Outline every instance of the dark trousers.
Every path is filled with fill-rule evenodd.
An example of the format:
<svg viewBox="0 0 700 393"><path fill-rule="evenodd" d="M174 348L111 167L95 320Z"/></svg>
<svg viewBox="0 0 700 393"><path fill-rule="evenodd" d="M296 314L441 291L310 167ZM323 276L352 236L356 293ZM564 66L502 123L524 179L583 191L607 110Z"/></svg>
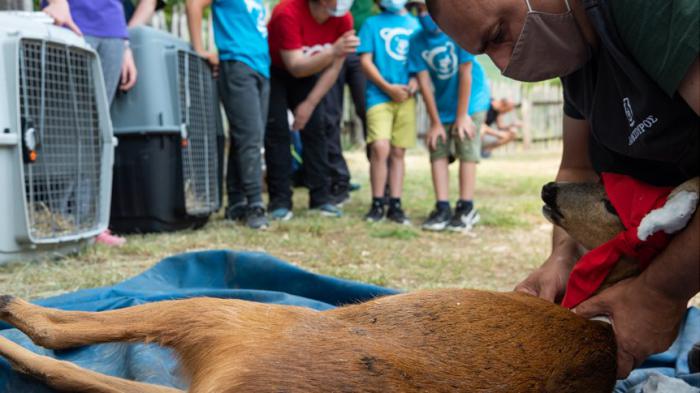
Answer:
<svg viewBox="0 0 700 393"><path fill-rule="evenodd" d="M345 190L349 187L350 177L350 172L346 162L343 156L341 139L344 90L344 80L339 77L335 84L324 98L325 106L325 112L327 120L326 137L328 141L328 160L330 173L331 189L331 193L342 192L336 190Z"/></svg>
<svg viewBox="0 0 700 393"><path fill-rule="evenodd" d="M360 55L354 54L347 57L344 67L339 78L343 81L343 84L347 84L349 88L357 116L359 117L363 127L364 140L366 140L368 131L366 109L366 90L367 80L360 63ZM369 156L369 149L368 151L368 158Z"/></svg>
<svg viewBox="0 0 700 393"><path fill-rule="evenodd" d="M292 209L291 167L290 130L287 114L288 109L293 111L308 95L319 77L295 78L285 71L272 67L271 74L270 107L265 138L265 154L267 166L267 181L270 200L269 210L280 208ZM305 128L300 131L303 147L302 157L303 161L303 177L310 194L309 207L314 208L330 202L330 182L328 158L328 144L326 135L327 121L325 114L325 100L321 100L311 116Z"/></svg>
<svg viewBox="0 0 700 393"><path fill-rule="evenodd" d="M220 94L230 126L230 147L228 160L227 181L227 190L230 206L243 204L254 205L262 204L262 160L261 153L268 110L270 83L268 79L258 73L244 63L236 61L222 61L220 65L219 88Z"/></svg>

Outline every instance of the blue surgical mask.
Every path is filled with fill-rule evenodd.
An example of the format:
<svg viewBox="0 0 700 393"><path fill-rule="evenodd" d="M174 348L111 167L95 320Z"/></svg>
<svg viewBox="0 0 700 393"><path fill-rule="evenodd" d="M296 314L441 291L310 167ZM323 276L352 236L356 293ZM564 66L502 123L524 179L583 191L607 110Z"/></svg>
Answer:
<svg viewBox="0 0 700 393"><path fill-rule="evenodd" d="M438 25L434 21L430 15L426 12L418 16L419 21L423 29L427 32L431 34L436 35L440 33L441 31Z"/></svg>
<svg viewBox="0 0 700 393"><path fill-rule="evenodd" d="M342 17L346 15L349 11L353 4L353 0L337 0L336 7L334 8L330 8L327 10L331 17Z"/></svg>
<svg viewBox="0 0 700 393"><path fill-rule="evenodd" d="M398 13L405 9L405 6L407 2L407 0L381 0L380 5L389 12L394 13Z"/></svg>

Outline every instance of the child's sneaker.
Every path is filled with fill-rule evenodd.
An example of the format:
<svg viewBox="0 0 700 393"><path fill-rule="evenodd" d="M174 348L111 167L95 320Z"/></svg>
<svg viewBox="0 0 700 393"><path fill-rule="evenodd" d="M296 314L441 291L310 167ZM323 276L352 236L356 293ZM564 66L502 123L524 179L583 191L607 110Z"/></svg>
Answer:
<svg viewBox="0 0 700 393"><path fill-rule="evenodd" d="M327 203L311 209L311 211L316 212L326 217L330 217L337 218L342 217L343 213L341 209L334 205L329 203Z"/></svg>
<svg viewBox="0 0 700 393"><path fill-rule="evenodd" d="M479 214L473 206L469 206L461 203L458 203L453 216L448 225L447 229L451 231L460 232L471 230L471 229L480 219Z"/></svg>
<svg viewBox="0 0 700 393"><path fill-rule="evenodd" d="M436 209L431 212L427 220L422 224L422 229L429 231L441 231L445 230L452 217L451 208Z"/></svg>
<svg viewBox="0 0 700 393"><path fill-rule="evenodd" d="M293 216L293 214L291 210L283 207L282 208L278 208L271 211L270 214L271 219L275 221L290 221Z"/></svg>
<svg viewBox="0 0 700 393"><path fill-rule="evenodd" d="M269 227L269 223L267 219L266 214L264 207L257 205L253 205L255 206L248 207L246 213L246 224L249 228L258 230L259 229L265 229Z"/></svg>
<svg viewBox="0 0 700 393"><path fill-rule="evenodd" d="M373 202L369 211L365 216L365 220L368 222L378 222L383 220L384 218L385 211L383 202Z"/></svg>
<svg viewBox="0 0 700 393"><path fill-rule="evenodd" d="M403 225L410 225L410 221L404 212L400 205L398 206L392 206L388 208L387 215L387 219L393 222Z"/></svg>

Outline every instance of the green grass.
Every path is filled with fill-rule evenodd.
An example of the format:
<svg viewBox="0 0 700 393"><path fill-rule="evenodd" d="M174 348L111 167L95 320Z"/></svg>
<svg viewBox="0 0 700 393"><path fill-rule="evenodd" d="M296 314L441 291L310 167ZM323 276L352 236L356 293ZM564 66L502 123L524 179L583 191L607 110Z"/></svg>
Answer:
<svg viewBox="0 0 700 393"><path fill-rule="evenodd" d="M403 204L413 223L413 227L400 227L387 223L369 224L361 220L370 203L367 164L362 151L349 152L347 156L355 178L363 186L345 207L345 217L338 219L323 218L306 212L307 192L300 190L295 193L295 218L287 223L275 223L267 232L257 232L223 220L220 211L203 230L154 235L129 236L127 245L121 248L90 247L77 254L58 260L17 263L0 267L0 293L10 293L29 298L45 297L79 289L113 284L139 273L166 256L194 250L215 249L249 250L266 252L315 272L403 289L442 287L466 287L500 290L509 290L532 269L540 264L548 252L551 228L540 215L539 191L542 185L553 178L558 164L558 152L514 152L498 155L480 164L475 204L481 212L482 222L469 234L429 233L421 231L419 226L433 207L434 199L427 156L420 148L407 154L407 174ZM456 164L451 167L451 195L457 196Z"/></svg>

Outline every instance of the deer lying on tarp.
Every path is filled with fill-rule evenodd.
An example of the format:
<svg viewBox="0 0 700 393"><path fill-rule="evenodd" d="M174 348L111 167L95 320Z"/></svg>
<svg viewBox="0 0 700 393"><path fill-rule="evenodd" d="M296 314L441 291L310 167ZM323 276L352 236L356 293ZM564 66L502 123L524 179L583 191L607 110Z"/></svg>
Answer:
<svg viewBox="0 0 700 393"><path fill-rule="evenodd" d="M74 312L43 308L10 296L0 297L0 318L21 330L37 344L54 350L107 342L154 342L174 349L179 357L182 371L189 382L189 393L259 392L551 392L611 392L616 373L616 345L612 328L606 322L587 320L562 307L525 294L458 289L442 289L395 295L321 312L298 307L206 298L159 302L106 312ZM543 191L545 215L590 249L598 246L625 230L599 184L549 184ZM20 372L28 374L58 391L105 393L173 393L181 390L111 377L77 367L71 363L40 356L0 336L0 353ZM669 204L694 195L684 212L686 225L695 208L700 185L697 178L675 189L668 198ZM637 272L623 262L601 287ZM667 230L662 219L654 222L656 230Z"/></svg>

